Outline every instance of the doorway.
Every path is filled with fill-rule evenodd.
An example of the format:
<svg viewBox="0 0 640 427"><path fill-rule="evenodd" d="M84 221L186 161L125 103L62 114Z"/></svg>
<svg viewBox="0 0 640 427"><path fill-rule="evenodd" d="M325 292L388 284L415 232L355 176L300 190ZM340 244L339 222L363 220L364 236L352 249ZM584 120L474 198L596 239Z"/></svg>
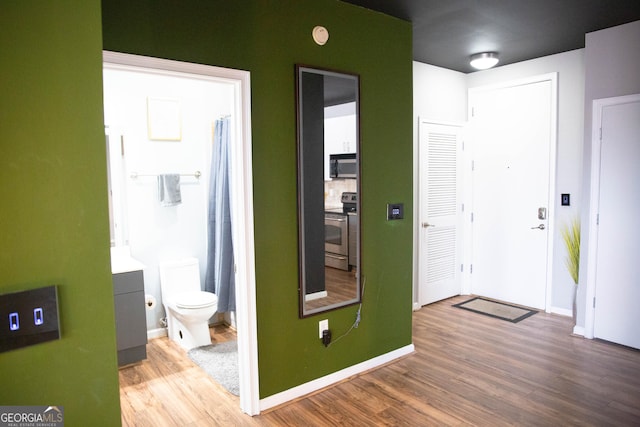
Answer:
<svg viewBox="0 0 640 427"><path fill-rule="evenodd" d="M132 55L109 52L103 52L104 68L134 71L139 72L150 77L167 76L195 82L207 82L221 84L228 89L230 104L230 113L234 118L231 131L234 135L234 142L231 146L231 158L232 172L230 178L231 185L235 190L231 196L231 203L235 222L232 223L232 233L234 244L236 295L236 310L235 323L237 330L238 344L240 396L240 409L251 416L259 413L256 310L255 301L255 272L253 226L253 211L250 108L250 77L249 72ZM166 136L165 140L186 145L187 141L182 142L182 135L176 123L166 120L175 117L176 103L174 99L156 98L160 114L154 130L160 132L156 139L161 140ZM160 220L166 223L170 233L174 218L164 215ZM158 172L136 171L137 177L147 174L154 175ZM199 171L195 171L189 179L199 180ZM171 150L170 145L158 146L160 150ZM149 117L142 116L142 120L147 121ZM129 171L128 176L134 176Z"/></svg>
<svg viewBox="0 0 640 427"><path fill-rule="evenodd" d="M420 120L419 135L419 217L418 234L419 238L418 249L419 305L423 306L461 293L462 259L462 221L464 210L461 200L462 164L462 126L449 124L436 123Z"/></svg>
<svg viewBox="0 0 640 427"><path fill-rule="evenodd" d="M469 133L472 149L472 180L470 288L471 293L503 301L540 309L549 309L553 239L553 226L555 175L557 75L553 73L496 86L470 89L469 94Z"/></svg>
<svg viewBox="0 0 640 427"><path fill-rule="evenodd" d="M589 226L589 236L594 243L589 244L587 277L586 284L587 289L586 336L597 338L640 349L640 335L637 328L640 318L636 305L640 298L640 289L637 285L640 268L637 261L640 250L640 232L635 223L640 210L640 171L637 166L640 161L640 95L594 100L593 113L591 189L591 210L590 217L594 219Z"/></svg>

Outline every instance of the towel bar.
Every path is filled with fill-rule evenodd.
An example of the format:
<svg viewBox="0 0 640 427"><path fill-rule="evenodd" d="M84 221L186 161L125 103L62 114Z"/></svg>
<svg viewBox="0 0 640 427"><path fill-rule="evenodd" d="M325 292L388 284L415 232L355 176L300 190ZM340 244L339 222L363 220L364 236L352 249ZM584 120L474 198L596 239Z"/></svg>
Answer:
<svg viewBox="0 0 640 427"><path fill-rule="evenodd" d="M135 179L139 177L151 177L158 176L158 174L141 174L137 172L132 172L130 175L131 179ZM180 174L181 178L183 176L192 176L196 178L197 179L199 179L201 175L201 171L195 171L194 173L188 174Z"/></svg>

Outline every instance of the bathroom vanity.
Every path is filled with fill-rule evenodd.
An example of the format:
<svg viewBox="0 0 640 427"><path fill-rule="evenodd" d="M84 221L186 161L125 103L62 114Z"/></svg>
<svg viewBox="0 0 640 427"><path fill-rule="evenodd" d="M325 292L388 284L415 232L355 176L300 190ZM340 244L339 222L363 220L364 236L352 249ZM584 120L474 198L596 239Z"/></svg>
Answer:
<svg viewBox="0 0 640 427"><path fill-rule="evenodd" d="M118 365L122 366L146 359L147 328L146 323L144 282L143 271L144 265L129 256L116 253L112 250L112 276L114 293L116 328L117 349L118 353Z"/></svg>

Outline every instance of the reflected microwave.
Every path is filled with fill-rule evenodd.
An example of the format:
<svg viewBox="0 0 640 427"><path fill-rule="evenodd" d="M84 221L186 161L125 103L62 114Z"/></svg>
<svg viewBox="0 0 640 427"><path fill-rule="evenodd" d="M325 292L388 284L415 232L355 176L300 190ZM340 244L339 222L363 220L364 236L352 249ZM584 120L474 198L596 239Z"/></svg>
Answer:
<svg viewBox="0 0 640 427"><path fill-rule="evenodd" d="M330 178L357 178L358 166L356 153L349 153L345 154L330 154Z"/></svg>

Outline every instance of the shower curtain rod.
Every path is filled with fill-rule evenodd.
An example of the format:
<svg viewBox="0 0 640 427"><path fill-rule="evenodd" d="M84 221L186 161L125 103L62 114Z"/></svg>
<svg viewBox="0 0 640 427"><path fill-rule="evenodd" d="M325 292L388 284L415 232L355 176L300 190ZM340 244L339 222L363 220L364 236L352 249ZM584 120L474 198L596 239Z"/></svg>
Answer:
<svg viewBox="0 0 640 427"><path fill-rule="evenodd" d="M134 179L140 177L154 177L160 175L158 174L140 174L136 172L132 172L130 176L130 177ZM201 171L195 171L194 173L188 174L178 174L182 177L183 176L192 176L198 179L199 179L201 175Z"/></svg>

